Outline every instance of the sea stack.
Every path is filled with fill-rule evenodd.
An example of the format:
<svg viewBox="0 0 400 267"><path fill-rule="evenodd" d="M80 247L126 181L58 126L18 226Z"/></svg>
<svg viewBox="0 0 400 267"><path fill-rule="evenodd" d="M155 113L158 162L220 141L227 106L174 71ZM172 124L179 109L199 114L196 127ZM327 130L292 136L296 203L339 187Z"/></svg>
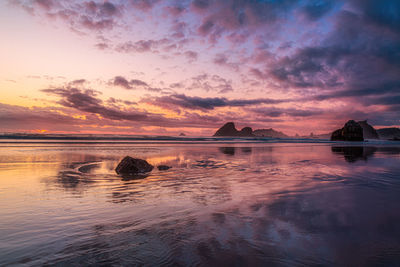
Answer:
<svg viewBox="0 0 400 267"><path fill-rule="evenodd" d="M252 128L249 127L245 127L240 131L237 130L234 123L232 122L228 122L219 129L216 132L213 136L220 136L231 137L235 136L246 137L254 137Z"/></svg>
<svg viewBox="0 0 400 267"><path fill-rule="evenodd" d="M331 141L364 141L363 132L363 128L358 123L353 120L349 120L344 126L344 127L333 132L331 136Z"/></svg>
<svg viewBox="0 0 400 267"><path fill-rule="evenodd" d="M365 121L359 121L358 124L362 127L363 131L363 135L364 139L379 139L379 136L377 132L371 125L367 123L367 120L363 120Z"/></svg>

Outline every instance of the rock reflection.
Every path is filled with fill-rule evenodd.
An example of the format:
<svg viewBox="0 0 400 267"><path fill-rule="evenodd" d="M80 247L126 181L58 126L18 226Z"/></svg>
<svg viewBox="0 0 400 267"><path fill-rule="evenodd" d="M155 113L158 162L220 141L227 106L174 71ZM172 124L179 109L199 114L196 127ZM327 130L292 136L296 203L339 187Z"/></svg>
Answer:
<svg viewBox="0 0 400 267"><path fill-rule="evenodd" d="M124 181L139 180L147 178L150 174L148 173L141 173L137 174L124 174L119 176L123 179L121 180Z"/></svg>
<svg viewBox="0 0 400 267"><path fill-rule="evenodd" d="M252 153L252 147L242 147L241 150L242 152L248 154Z"/></svg>
<svg viewBox="0 0 400 267"><path fill-rule="evenodd" d="M92 175L92 172L100 167L99 164L101 163L97 162L82 162L84 163L78 162L68 164L66 168L59 171L56 180L53 180L67 190L71 190L78 191L82 190L81 186L95 183L94 175Z"/></svg>
<svg viewBox="0 0 400 267"><path fill-rule="evenodd" d="M370 157L372 157L377 150L377 148L375 147L354 146L341 146L339 147L331 147L332 152L336 154L343 155L345 160L350 163L353 163L359 160L363 160L365 161Z"/></svg>
<svg viewBox="0 0 400 267"><path fill-rule="evenodd" d="M301 249L314 248L309 254L310 257L323 258L330 261L330 265L346 266L395 266L400 260L400 249L398 241L400 237L400 228L396 226L400 221L400 215L397 211L397 206L400 200L400 196L393 192L378 192L375 187L365 188L343 187L340 191L334 190L304 194L289 197L285 196L268 205L268 211L270 218L274 220L273 226L279 229L279 225L291 233L293 240L301 241L303 247L296 253L307 254ZM285 223L290 221L291 227ZM383 207L381 203L387 203ZM282 242L278 238L276 242ZM280 245L285 246L285 242ZM332 250L336 254L331 254Z"/></svg>
<svg viewBox="0 0 400 267"><path fill-rule="evenodd" d="M330 148L334 154L343 155L345 160L350 163L353 163L360 160L366 161L370 158L374 157L376 154L391 155L395 155L400 154L400 147L396 146L340 146L334 146Z"/></svg>
<svg viewBox="0 0 400 267"><path fill-rule="evenodd" d="M237 148L233 146L229 146L231 147L219 147L219 151L224 154L233 156L234 155L237 153L238 149L241 149L238 151L240 151L244 154L251 154L253 149L252 147L243 147Z"/></svg>
<svg viewBox="0 0 400 267"><path fill-rule="evenodd" d="M228 155L232 155L231 156L235 155L236 148L234 147L220 147L219 149L221 153Z"/></svg>

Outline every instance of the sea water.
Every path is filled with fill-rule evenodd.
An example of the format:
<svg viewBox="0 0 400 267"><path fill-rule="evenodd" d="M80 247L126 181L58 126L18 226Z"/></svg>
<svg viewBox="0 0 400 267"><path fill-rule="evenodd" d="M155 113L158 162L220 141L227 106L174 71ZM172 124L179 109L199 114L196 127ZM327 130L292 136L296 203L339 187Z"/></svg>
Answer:
<svg viewBox="0 0 400 267"><path fill-rule="evenodd" d="M31 266L45 265L86 266L111 265L254 266L261 265L268 266L373 266L377 265L396 266L400 265L400 144L392 142L345 143L309 140L191 139L141 140L0 140L0 266L18 265ZM155 166L160 164L172 166L170 170L160 171L155 168L151 173L129 177L118 176L113 169L125 155L145 159Z"/></svg>

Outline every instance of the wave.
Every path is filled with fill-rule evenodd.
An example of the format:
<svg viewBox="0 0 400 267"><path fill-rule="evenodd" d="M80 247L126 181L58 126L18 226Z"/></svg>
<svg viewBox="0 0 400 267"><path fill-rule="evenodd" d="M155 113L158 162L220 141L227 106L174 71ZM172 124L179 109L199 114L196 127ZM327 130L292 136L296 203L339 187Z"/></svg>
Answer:
<svg viewBox="0 0 400 267"><path fill-rule="evenodd" d="M354 142L332 141L328 139L284 138L254 137L206 137L202 136L196 137L166 136L130 135L111 135L77 134L0 134L0 143L33 143L42 144L46 143L62 144L66 143L87 144L116 144L135 143L170 143L174 144L187 143L334 143L357 145L384 145L388 144L393 145L400 145L400 142L384 140L367 140L363 142Z"/></svg>

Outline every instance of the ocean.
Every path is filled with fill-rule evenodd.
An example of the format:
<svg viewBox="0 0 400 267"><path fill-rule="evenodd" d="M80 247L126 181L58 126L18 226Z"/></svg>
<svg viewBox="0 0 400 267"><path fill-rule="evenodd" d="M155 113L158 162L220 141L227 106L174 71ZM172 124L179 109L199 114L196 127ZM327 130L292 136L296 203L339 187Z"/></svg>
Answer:
<svg viewBox="0 0 400 267"><path fill-rule="evenodd" d="M87 266L336 266L400 266L400 143L385 141L358 142L354 143L317 140L230 138L100 137L87 136L72 138L59 137L22 139L13 137L0 139L0 266L76 265ZM115 166L126 155L144 159L155 166L162 164L172 166L170 170L160 171L156 168L148 174L129 177L117 176Z"/></svg>

